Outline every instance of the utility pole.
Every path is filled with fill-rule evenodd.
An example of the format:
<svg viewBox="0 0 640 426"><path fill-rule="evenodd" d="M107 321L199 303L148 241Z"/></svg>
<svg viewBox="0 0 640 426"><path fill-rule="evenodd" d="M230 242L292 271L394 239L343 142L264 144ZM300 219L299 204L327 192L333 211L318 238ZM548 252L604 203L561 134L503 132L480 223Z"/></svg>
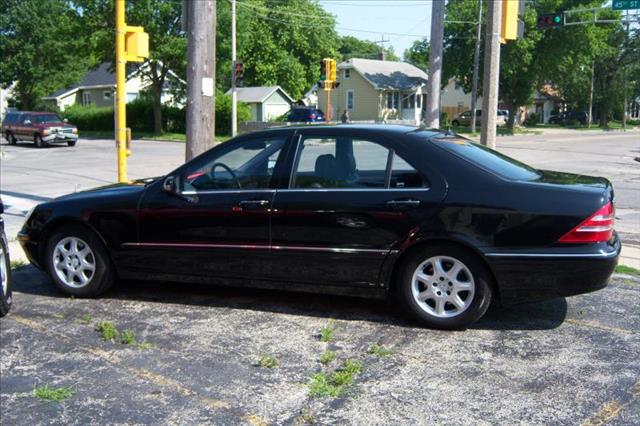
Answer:
<svg viewBox="0 0 640 426"><path fill-rule="evenodd" d="M425 120L426 127L433 128L439 128L440 124L439 120L440 116L440 91L443 61L443 42L444 32L445 0L437 1L432 1L432 9L430 43L430 51L428 75L427 90L427 102Z"/></svg>
<svg viewBox="0 0 640 426"><path fill-rule="evenodd" d="M488 4L488 14L485 41L484 73L483 84L483 98L482 117L481 144L495 149L496 133L496 123L499 92L500 50L501 27L502 15L502 1L490 1Z"/></svg>
<svg viewBox="0 0 640 426"><path fill-rule="evenodd" d="M477 21L476 42L474 56L474 65L472 85L471 110L472 115L471 124L471 133L476 133L476 119L477 101L478 89L479 67L479 62L481 39L482 16L483 6L483 0L479 0L478 16Z"/></svg>
<svg viewBox="0 0 640 426"><path fill-rule="evenodd" d="M623 94L624 92L623 100L624 104L623 109L623 129L625 132L627 128L626 124L627 120L628 107L627 90L627 68L626 64L623 64L623 79L624 77L623 86ZM630 22L629 19L629 11L627 8L626 13L626 25L625 44L625 48L629 47Z"/></svg>
<svg viewBox="0 0 640 426"><path fill-rule="evenodd" d="M236 68L236 0L231 0L231 39L232 47L231 45L232 67L232 87L231 93L232 101L231 122L232 120L231 133L232 137L235 137L237 133L237 93Z"/></svg>
<svg viewBox="0 0 640 426"><path fill-rule="evenodd" d="M595 61L593 61L592 60L590 89L589 104L588 129L589 128L590 128L592 124L593 120L593 97L594 89L595 65Z"/></svg>
<svg viewBox="0 0 640 426"><path fill-rule="evenodd" d="M216 22L216 1L212 0L187 1L188 45L187 57L188 61L187 74L186 156L187 161L204 152L213 146L215 142L215 46Z"/></svg>

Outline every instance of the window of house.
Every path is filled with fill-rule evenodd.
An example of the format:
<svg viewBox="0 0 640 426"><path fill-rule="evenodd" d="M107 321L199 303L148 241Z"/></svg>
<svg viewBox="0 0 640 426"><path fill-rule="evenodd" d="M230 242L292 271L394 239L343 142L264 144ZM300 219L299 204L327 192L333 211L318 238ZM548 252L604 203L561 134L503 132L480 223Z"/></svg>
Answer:
<svg viewBox="0 0 640 426"><path fill-rule="evenodd" d="M346 109L349 110L353 110L354 108L354 91L352 90L348 90L346 93Z"/></svg>
<svg viewBox="0 0 640 426"><path fill-rule="evenodd" d="M87 106L91 104L91 94L88 92L83 92L82 95L82 104L83 106Z"/></svg>
<svg viewBox="0 0 640 426"><path fill-rule="evenodd" d="M387 108L390 109L398 109L399 107L399 92L388 92L387 95Z"/></svg>
<svg viewBox="0 0 640 426"><path fill-rule="evenodd" d="M302 141L292 179L291 187L309 189L344 188L384 188L387 165L390 153L388 149L376 143L371 141L346 137L306 137Z"/></svg>
<svg viewBox="0 0 640 426"><path fill-rule="evenodd" d="M411 109L415 108L415 94L409 94L411 95L406 95L403 97L402 104L403 109Z"/></svg>
<svg viewBox="0 0 640 426"><path fill-rule="evenodd" d="M111 91L104 91L103 94L103 99L106 100L110 100L112 99L112 95Z"/></svg>
<svg viewBox="0 0 640 426"><path fill-rule="evenodd" d="M350 69L345 69L344 72L344 78L346 79L350 78Z"/></svg>

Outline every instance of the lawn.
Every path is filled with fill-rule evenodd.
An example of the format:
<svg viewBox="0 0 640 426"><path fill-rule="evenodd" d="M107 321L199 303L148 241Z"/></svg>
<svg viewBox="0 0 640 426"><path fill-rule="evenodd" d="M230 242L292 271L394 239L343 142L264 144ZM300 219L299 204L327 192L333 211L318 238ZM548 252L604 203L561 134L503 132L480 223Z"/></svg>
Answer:
<svg viewBox="0 0 640 426"><path fill-rule="evenodd" d="M155 134L151 132L137 132L133 131L131 137L135 140L169 141L174 142L186 142L186 135L183 133L170 133L170 132L159 134ZM81 137L96 139L114 139L114 132L110 131L97 131L81 130L79 133ZM215 139L219 142L224 142L231 138L231 135L217 135Z"/></svg>

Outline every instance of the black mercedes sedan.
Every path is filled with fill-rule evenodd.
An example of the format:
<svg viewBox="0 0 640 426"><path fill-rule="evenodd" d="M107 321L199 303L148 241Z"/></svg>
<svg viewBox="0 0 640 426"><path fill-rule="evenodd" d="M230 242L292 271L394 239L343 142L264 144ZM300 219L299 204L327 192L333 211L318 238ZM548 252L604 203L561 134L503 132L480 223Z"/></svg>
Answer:
<svg viewBox="0 0 640 426"><path fill-rule="evenodd" d="M447 329L464 327L481 318L493 300L507 304L580 294L606 287L622 248L614 229L613 187L607 179L535 169L454 134L405 126L379 125L341 125L278 128L240 136L212 149L161 178L109 186L65 196L35 207L18 236L31 262L48 273L60 290L75 296L96 296L108 289L117 278L222 284L373 297L396 296L405 310L427 326Z"/></svg>

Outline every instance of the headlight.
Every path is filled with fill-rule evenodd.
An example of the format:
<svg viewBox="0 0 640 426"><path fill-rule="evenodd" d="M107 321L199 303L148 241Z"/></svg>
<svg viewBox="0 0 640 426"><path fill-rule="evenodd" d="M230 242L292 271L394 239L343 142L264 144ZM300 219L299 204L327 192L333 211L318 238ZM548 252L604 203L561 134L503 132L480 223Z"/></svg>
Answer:
<svg viewBox="0 0 640 426"><path fill-rule="evenodd" d="M42 132L43 135L45 136L50 135L51 131L50 129L44 129Z"/></svg>
<svg viewBox="0 0 640 426"><path fill-rule="evenodd" d="M77 134L78 133L78 129L77 128L73 128L72 131L73 134Z"/></svg>

